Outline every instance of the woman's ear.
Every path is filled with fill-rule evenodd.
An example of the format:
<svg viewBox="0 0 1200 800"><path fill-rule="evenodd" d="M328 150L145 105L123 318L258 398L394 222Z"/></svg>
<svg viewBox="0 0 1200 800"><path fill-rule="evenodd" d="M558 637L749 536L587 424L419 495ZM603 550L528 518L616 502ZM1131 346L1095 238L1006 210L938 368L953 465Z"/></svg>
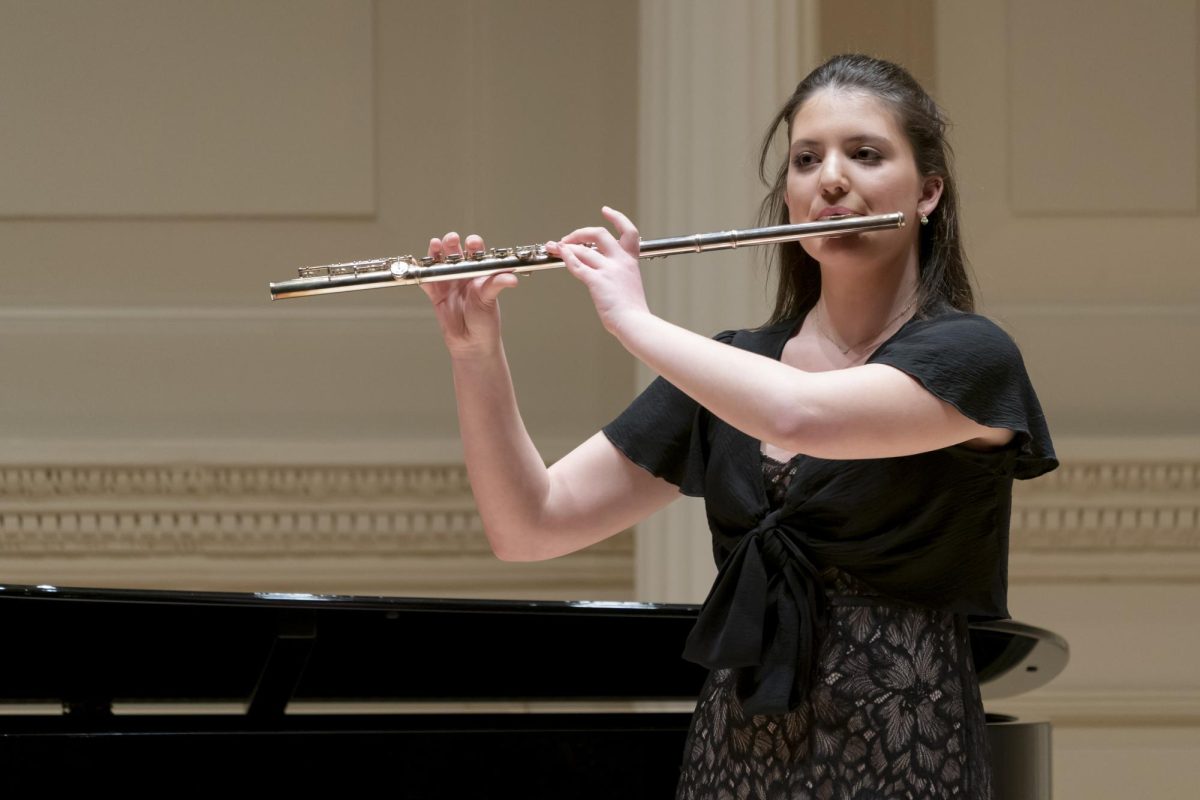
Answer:
<svg viewBox="0 0 1200 800"><path fill-rule="evenodd" d="M937 207L944 188L944 182L942 176L933 175L925 178L922 185L922 193L917 206L918 213L927 216L931 215Z"/></svg>

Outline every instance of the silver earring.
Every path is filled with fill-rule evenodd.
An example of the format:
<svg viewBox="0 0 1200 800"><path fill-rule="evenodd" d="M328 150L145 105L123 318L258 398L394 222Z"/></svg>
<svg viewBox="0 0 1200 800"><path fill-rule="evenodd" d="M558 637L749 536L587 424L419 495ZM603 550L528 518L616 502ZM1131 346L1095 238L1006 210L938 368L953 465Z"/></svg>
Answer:
<svg viewBox="0 0 1200 800"><path fill-rule="evenodd" d="M926 225L929 223L929 219L926 214L922 213L920 217L920 222L922 225Z"/></svg>

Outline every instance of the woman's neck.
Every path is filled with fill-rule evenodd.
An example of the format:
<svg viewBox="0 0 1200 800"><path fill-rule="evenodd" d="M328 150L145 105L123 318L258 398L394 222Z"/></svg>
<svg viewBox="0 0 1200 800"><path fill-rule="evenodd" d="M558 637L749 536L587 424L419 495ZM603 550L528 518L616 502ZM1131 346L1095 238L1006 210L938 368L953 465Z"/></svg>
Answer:
<svg viewBox="0 0 1200 800"><path fill-rule="evenodd" d="M846 355L868 350L901 325L915 310L918 286L916 260L897 269L855 268L841 265L836 269L822 269L821 295L814 309L818 332Z"/></svg>

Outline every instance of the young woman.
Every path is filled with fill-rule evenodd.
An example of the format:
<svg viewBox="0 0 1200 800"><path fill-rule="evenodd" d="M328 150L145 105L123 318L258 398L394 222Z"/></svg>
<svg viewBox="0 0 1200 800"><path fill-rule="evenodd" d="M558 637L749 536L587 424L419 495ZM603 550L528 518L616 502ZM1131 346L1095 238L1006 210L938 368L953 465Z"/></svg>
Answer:
<svg viewBox="0 0 1200 800"><path fill-rule="evenodd" d="M1009 513L1012 478L1032 478L1057 466L1048 431L1016 345L996 325L975 314L958 231L957 199L940 110L909 74L896 65L861 56L837 56L800 83L769 129L760 163L765 175L770 141L782 127L790 150L763 205L764 224L902 211L914 223L902 229L805 240L778 248L780 283L774 315L763 328L702 337L656 318L646 305L637 262L638 231L626 216L606 207L604 215L617 231L584 227L547 246L589 290L603 324L627 350L661 376L616 420L547 470L530 441L519 415L501 345L497 295L517 282L511 274L428 287L452 360L462 434L473 489L493 550L503 559L546 559L585 547L637 522L681 493L705 498L719 572L684 655L712 669L693 720L677 794L684 798L989 797L990 775L982 706L968 648L966 617L1005 618ZM483 247L481 239L450 234L429 246L434 257Z"/></svg>

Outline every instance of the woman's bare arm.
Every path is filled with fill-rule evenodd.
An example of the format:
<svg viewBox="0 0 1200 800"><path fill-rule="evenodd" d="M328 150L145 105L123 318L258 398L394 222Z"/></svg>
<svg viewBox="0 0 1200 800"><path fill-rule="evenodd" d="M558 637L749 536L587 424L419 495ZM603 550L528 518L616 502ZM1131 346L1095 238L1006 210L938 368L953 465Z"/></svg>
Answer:
<svg viewBox="0 0 1200 800"><path fill-rule="evenodd" d="M579 550L626 529L680 495L675 486L646 472L623 456L602 433L597 433L547 470L520 417L503 351L496 357L478 360L454 360L453 368L460 426L471 485L486 533L496 555L503 560L543 560Z"/></svg>
<svg viewBox="0 0 1200 800"><path fill-rule="evenodd" d="M451 359L459 421L470 482L489 542L497 556L506 560L542 560L578 550L625 529L677 497L677 488L652 476L625 458L601 433L595 435L547 470L521 419L501 339L498 294L517 283L514 275L498 275L480 279L422 285L433 304ZM456 233L430 242L429 255L461 254L463 243ZM480 237L468 237L465 244L468 251L484 248Z"/></svg>

